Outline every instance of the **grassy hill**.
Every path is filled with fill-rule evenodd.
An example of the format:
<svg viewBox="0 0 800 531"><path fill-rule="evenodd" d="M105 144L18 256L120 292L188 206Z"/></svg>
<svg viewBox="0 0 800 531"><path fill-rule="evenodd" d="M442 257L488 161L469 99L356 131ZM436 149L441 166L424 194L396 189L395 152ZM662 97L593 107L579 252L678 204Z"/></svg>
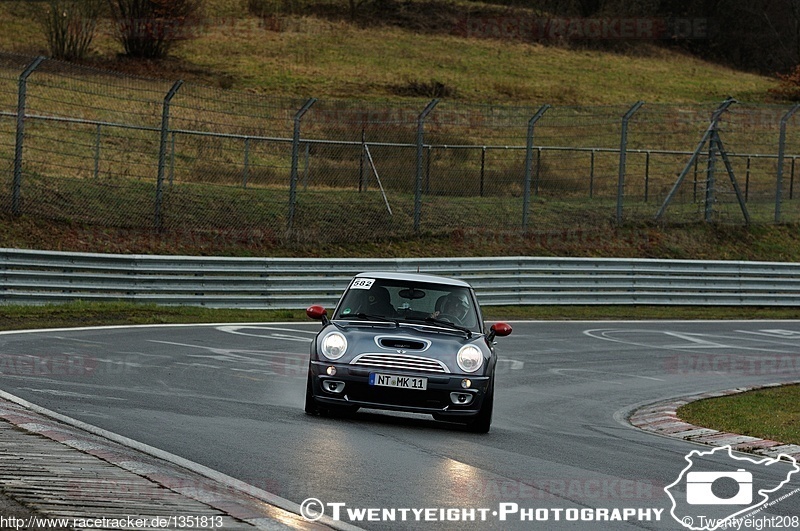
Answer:
<svg viewBox="0 0 800 531"><path fill-rule="evenodd" d="M776 86L775 79L740 72L644 41L628 43L602 42L603 47L619 50L577 49L524 42L524 38L506 39L454 36L463 12L487 20L524 20L536 16L533 12L478 2L420 2L418 14L404 2L402 12L367 12L355 21L346 16L346 2L261 2L274 7L265 19L250 15L246 0L205 0L205 22L196 30L197 38L179 44L167 60L160 62L129 61L119 57L122 48L112 38L108 21L102 23L88 62L102 67L169 79L181 78L224 87L279 96L393 100L440 95L460 101L525 104L617 104L638 101L675 103L717 101L731 95L742 101L762 101L770 98L769 89ZM31 17L29 2L13 1L0 3L0 50L48 55L42 30ZM287 5L297 14L285 13Z"/></svg>
<svg viewBox="0 0 800 531"><path fill-rule="evenodd" d="M347 16L344 2L281 1L273 5L292 6L291 12L275 8L267 17L252 16L245 0L206 0L205 23L197 30L197 38L179 44L164 61L136 61L122 58L120 45L112 39L109 21L102 22L87 63L93 66L171 80L180 78L198 83L273 96L340 98L355 100L415 100L436 96L463 102L531 105L626 104L636 101L681 103L718 102L729 95L746 102L771 101L776 80L723 67L653 43L605 43L603 50L528 43L521 39L506 40L453 35L459 10L477 17L533 17L534 13L481 2L410 2L425 7L418 13L365 13L354 20ZM54 223L30 218L14 219L1 214L0 245L78 251L242 255L344 256L517 255L613 256L767 260L800 260L795 226L720 227L703 225L675 227L600 227L589 236L575 231L540 236L463 231L380 242L282 246L271 240L220 241L183 240L68 223ZM44 34L31 15L29 1L0 2L0 50L29 54L48 54Z"/></svg>

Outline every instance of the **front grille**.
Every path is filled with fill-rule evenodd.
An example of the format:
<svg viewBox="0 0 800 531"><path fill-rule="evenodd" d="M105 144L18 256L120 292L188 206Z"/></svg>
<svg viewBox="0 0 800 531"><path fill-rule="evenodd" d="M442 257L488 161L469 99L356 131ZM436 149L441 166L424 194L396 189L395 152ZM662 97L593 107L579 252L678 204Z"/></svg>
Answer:
<svg viewBox="0 0 800 531"><path fill-rule="evenodd" d="M363 354L353 359L351 364L363 367L372 367L381 369L421 371L427 372L446 373L450 372L446 365L442 362L438 360L430 358L397 354Z"/></svg>

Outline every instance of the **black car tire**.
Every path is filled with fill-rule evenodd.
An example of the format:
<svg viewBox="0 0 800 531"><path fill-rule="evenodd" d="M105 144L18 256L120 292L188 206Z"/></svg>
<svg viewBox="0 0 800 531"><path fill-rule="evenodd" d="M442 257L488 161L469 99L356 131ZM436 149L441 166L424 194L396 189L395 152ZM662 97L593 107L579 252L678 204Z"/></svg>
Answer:
<svg viewBox="0 0 800 531"><path fill-rule="evenodd" d="M324 416L334 417L345 418L349 417L355 414L359 408L356 406L340 406L329 406L323 410L322 410L321 414Z"/></svg>
<svg viewBox="0 0 800 531"><path fill-rule="evenodd" d="M332 417L346 417L356 413L359 408L358 406L322 406L317 403L313 395L313 374L309 371L307 382L306 394L304 410L306 414L314 416Z"/></svg>
<svg viewBox="0 0 800 531"><path fill-rule="evenodd" d="M479 433L488 433L490 430L492 420L494 388L494 379L492 379L489 386L488 390L481 407L479 411L467 424L467 428L470 432Z"/></svg>
<svg viewBox="0 0 800 531"><path fill-rule="evenodd" d="M305 404L304 409L306 414L315 416L320 414L321 412L319 405L316 402L313 396L313 388L312 379L313 377L310 371L309 372L307 382L306 395L305 400Z"/></svg>

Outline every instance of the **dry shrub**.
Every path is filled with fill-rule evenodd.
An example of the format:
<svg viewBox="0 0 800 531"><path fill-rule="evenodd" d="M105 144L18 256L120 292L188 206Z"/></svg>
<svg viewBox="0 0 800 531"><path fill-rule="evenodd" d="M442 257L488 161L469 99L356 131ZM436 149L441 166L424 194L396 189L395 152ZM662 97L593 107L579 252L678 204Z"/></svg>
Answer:
<svg viewBox="0 0 800 531"><path fill-rule="evenodd" d="M770 92L780 97L793 101L800 101L800 65L796 65L792 71L786 74L776 74L780 81L779 86L770 90Z"/></svg>
<svg viewBox="0 0 800 531"><path fill-rule="evenodd" d="M98 21L102 8L101 0L52 0L36 7L36 16L44 31L48 44L50 56L55 59L70 61L82 60L86 57L95 35Z"/></svg>
<svg viewBox="0 0 800 531"><path fill-rule="evenodd" d="M388 86L390 90L395 95L406 97L446 98L454 98L458 95L455 88L447 85L446 83L436 80L424 81L414 80L410 80L402 84Z"/></svg>
<svg viewBox="0 0 800 531"><path fill-rule="evenodd" d="M139 58L155 59L165 57L176 42L191 38L193 34L193 26L197 21L202 5L202 0L108 0L115 27L115 36L124 48L126 55Z"/></svg>

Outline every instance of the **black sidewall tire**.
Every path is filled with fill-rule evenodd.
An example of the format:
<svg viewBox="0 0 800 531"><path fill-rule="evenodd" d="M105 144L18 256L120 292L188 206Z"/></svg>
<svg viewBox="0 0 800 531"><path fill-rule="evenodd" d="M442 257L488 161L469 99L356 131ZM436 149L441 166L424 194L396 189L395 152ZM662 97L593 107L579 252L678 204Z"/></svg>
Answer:
<svg viewBox="0 0 800 531"><path fill-rule="evenodd" d="M472 420L468 423L467 427L469 431L477 433L488 433L491 426L493 410L494 384L494 378L492 378L487 395L486 395L479 411Z"/></svg>

